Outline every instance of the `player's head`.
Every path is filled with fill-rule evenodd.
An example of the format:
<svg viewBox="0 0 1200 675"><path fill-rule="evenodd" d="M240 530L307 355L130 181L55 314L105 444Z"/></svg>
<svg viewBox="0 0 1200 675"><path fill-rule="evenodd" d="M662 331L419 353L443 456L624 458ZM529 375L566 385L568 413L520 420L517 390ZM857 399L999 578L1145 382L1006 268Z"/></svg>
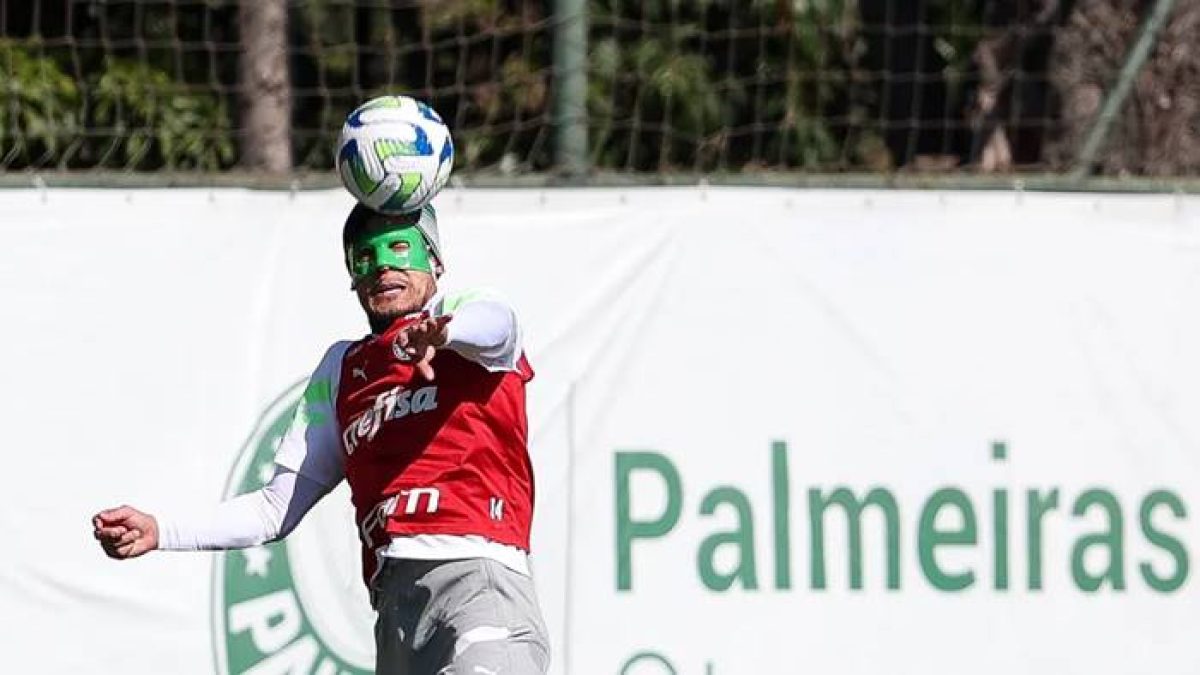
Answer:
<svg viewBox="0 0 1200 675"><path fill-rule="evenodd" d="M436 292L436 279L443 272L435 212L430 205L419 211L395 216L384 215L357 204L346 219L342 237L345 264L352 278L352 286L375 332L381 332L397 318L422 309Z"/></svg>

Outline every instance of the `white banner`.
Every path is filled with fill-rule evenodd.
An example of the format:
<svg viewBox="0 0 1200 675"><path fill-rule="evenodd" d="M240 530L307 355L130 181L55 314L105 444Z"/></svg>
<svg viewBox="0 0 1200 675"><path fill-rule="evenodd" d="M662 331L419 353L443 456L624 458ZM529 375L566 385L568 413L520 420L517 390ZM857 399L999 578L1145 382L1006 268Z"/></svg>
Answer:
<svg viewBox="0 0 1200 675"><path fill-rule="evenodd" d="M504 291L521 310L536 378L530 388L532 451L538 478L534 571L554 643L554 672L704 675L747 673L1075 673L1086 675L1200 672L1192 638L1200 624L1193 563L1200 546L1200 311L1200 199L1168 196L648 188L623 190L450 190L438 198L450 286L487 285ZM294 194L232 190L0 191L0 316L4 317L7 508L0 510L6 564L0 567L0 629L14 673L362 673L371 670L371 618L358 575L356 545L345 488L326 499L287 542L230 554L154 554L122 564L106 560L91 538L88 517L100 508L125 502L152 512L191 510L260 485L283 419L327 344L366 331L340 260L339 235L349 198L339 191Z"/></svg>

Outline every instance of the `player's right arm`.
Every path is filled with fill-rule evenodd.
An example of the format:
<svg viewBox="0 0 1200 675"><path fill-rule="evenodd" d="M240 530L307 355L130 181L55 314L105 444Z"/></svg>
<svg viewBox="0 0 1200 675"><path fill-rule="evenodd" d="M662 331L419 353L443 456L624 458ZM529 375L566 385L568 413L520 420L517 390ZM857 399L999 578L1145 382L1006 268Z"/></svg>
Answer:
<svg viewBox="0 0 1200 675"><path fill-rule="evenodd" d="M203 513L156 517L127 505L99 512L93 517L94 534L108 556L118 559L136 557L152 550L224 550L251 547L281 538L290 533L308 511L328 492L329 488L287 469L277 466L271 480L259 490L234 497Z"/></svg>
<svg viewBox="0 0 1200 675"><path fill-rule="evenodd" d="M337 343L329 350L310 379L303 398L276 452L274 473L263 487L253 492L237 496L201 513L156 517L128 506L123 506L99 512L93 518L94 535L107 555L117 559L133 558L153 550L220 550L250 547L287 536L311 508L344 477L333 402L342 358L349 343Z"/></svg>

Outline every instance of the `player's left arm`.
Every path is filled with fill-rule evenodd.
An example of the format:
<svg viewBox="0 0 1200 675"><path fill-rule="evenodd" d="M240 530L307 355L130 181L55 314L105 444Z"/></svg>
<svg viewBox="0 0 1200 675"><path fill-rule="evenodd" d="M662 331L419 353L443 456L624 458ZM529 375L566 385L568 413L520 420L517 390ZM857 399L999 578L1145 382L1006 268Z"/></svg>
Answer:
<svg viewBox="0 0 1200 675"><path fill-rule="evenodd" d="M436 349L449 349L493 372L512 371L517 370L523 347L520 327L515 310L509 302L497 293L485 289L445 295L434 307L431 315L407 328L398 337L398 343L417 364L418 368L427 379L434 379L430 363Z"/></svg>
<svg viewBox="0 0 1200 675"><path fill-rule="evenodd" d="M442 302L441 311L454 318L446 326L446 341L443 347L453 351L493 372L516 370L523 349L521 330L516 311L504 297L491 290L474 290L461 293L447 295Z"/></svg>

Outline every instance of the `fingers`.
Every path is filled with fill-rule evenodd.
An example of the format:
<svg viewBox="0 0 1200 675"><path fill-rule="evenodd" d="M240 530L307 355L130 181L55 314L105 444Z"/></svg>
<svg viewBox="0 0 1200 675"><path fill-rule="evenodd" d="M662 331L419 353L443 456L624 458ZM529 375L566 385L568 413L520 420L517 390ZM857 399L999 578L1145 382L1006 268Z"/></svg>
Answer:
<svg viewBox="0 0 1200 675"><path fill-rule="evenodd" d="M102 549L106 556L113 559L121 559L125 557L118 553L115 545L110 542L101 542Z"/></svg>
<svg viewBox="0 0 1200 675"><path fill-rule="evenodd" d="M128 522L136 511L127 506L123 506L102 511L92 516L93 535L98 541L116 541L129 531Z"/></svg>
<svg viewBox="0 0 1200 675"><path fill-rule="evenodd" d="M445 345L447 341L446 325L452 320L452 315L442 315L427 319L420 324L420 333L423 343L435 347L440 347Z"/></svg>
<svg viewBox="0 0 1200 675"><path fill-rule="evenodd" d="M102 542L102 548L107 556L111 558L121 560L139 556L147 552L149 548L145 537L139 531L131 531L120 541Z"/></svg>
<svg viewBox="0 0 1200 675"><path fill-rule="evenodd" d="M425 352L417 362L416 367L421 376L430 381L435 380L435 372L431 362L435 354L434 347L426 347Z"/></svg>
<svg viewBox="0 0 1200 675"><path fill-rule="evenodd" d="M153 543L150 536L138 529L131 529L116 537L97 537L100 541L101 547L105 554L111 558L121 560L139 556L153 549Z"/></svg>
<svg viewBox="0 0 1200 675"><path fill-rule="evenodd" d="M138 556L144 553L148 550L145 539L140 531L133 530L124 537L115 545L115 549L118 555L122 558L129 558Z"/></svg>
<svg viewBox="0 0 1200 675"><path fill-rule="evenodd" d="M118 544L118 539L114 538L99 538L100 544L103 551L108 557L115 559L121 559L126 557L118 551L123 546ZM123 545L128 547L128 544Z"/></svg>
<svg viewBox="0 0 1200 675"><path fill-rule="evenodd" d="M131 530L124 526L112 526L110 527L103 527L95 528L93 533L95 538L102 541L106 540L111 541L117 541Z"/></svg>
<svg viewBox="0 0 1200 675"><path fill-rule="evenodd" d="M136 542L142 538L142 531L135 529L127 531L116 540L116 546L119 548L127 546Z"/></svg>
<svg viewBox="0 0 1200 675"><path fill-rule="evenodd" d="M152 517L127 505L99 512L92 517L93 535L107 556L116 559L124 559L139 556L155 548L157 542L156 525Z"/></svg>
<svg viewBox="0 0 1200 675"><path fill-rule="evenodd" d="M429 317L416 323L407 330L416 333L426 336L436 335L451 321L452 315L447 314L437 316Z"/></svg>
<svg viewBox="0 0 1200 675"><path fill-rule="evenodd" d="M96 526L117 524L125 521L138 513L136 510L126 505L101 511L93 517L93 522Z"/></svg>
<svg viewBox="0 0 1200 675"><path fill-rule="evenodd" d="M426 361L422 361L417 364L417 369L421 376L430 381L435 380L435 374L431 365Z"/></svg>
<svg viewBox="0 0 1200 675"><path fill-rule="evenodd" d="M447 326L453 318L452 315L443 315L433 318L430 324L430 343L436 347L440 347L446 345L448 341L448 333Z"/></svg>
<svg viewBox="0 0 1200 675"><path fill-rule="evenodd" d="M452 319L452 315L442 315L426 318L400 331L396 338L396 343L412 360L418 360L420 356L428 350L443 346L446 342L446 326ZM421 369L422 374L425 374L425 369Z"/></svg>
<svg viewBox="0 0 1200 675"><path fill-rule="evenodd" d="M426 342L429 335L429 331L428 318L411 326L401 333L403 337L400 341L403 346Z"/></svg>
<svg viewBox="0 0 1200 675"><path fill-rule="evenodd" d="M398 343L404 353L411 358L415 358L420 350L419 338L416 339L412 336L408 334L402 334L405 339L403 340L398 340Z"/></svg>
<svg viewBox="0 0 1200 675"><path fill-rule="evenodd" d="M429 318L422 322L422 328L426 330L431 336L435 336L441 333L452 319L452 315L441 315Z"/></svg>

